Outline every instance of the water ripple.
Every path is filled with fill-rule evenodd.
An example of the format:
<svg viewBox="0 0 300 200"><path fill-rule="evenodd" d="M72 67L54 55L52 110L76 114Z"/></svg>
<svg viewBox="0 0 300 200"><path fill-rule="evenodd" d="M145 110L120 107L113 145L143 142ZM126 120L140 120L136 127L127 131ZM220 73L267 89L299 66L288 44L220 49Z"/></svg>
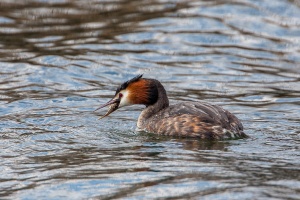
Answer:
<svg viewBox="0 0 300 200"><path fill-rule="evenodd" d="M130 1L126 0L110 1L39 1L31 0L15 2L2 0L0 8L0 140L1 152L0 197L16 199L117 199L165 199L169 198L186 199L298 199L300 184L299 170L300 68L300 27L299 2L294 0L255 1L251 0L223 1L201 1L197 0L179 1ZM211 142L167 137L135 132L136 121L142 106L124 108L101 121L97 120L99 114L91 111L111 98L119 84L142 72L145 77L159 79L165 87L171 102L204 100L220 105L236 114L243 122L246 133L252 137L245 140Z"/></svg>

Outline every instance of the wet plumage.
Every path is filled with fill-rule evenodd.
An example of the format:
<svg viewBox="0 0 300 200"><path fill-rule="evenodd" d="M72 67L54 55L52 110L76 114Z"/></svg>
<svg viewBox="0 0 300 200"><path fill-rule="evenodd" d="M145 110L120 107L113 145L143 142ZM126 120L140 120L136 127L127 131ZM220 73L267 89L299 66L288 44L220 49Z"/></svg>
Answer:
<svg viewBox="0 0 300 200"><path fill-rule="evenodd" d="M139 128L145 131L165 135L189 137L198 137L202 139L222 139L239 138L247 136L243 132L243 127L241 123L234 115L218 106L205 103L206 102L186 102L170 106L160 111L146 120Z"/></svg>
<svg viewBox="0 0 300 200"><path fill-rule="evenodd" d="M122 84L117 90L114 98L100 108L104 107L108 105L112 105L108 111L109 115L120 107L136 104L142 104L146 106L138 118L137 126L138 130L142 130L147 132L164 135L184 137L193 137L201 139L208 139L217 140L237 138L243 138L248 136L243 131L243 126L236 116L219 106L200 101L198 102L184 102L174 105L169 106L169 101L165 89L159 81L154 79L143 79L141 74L132 79Z"/></svg>

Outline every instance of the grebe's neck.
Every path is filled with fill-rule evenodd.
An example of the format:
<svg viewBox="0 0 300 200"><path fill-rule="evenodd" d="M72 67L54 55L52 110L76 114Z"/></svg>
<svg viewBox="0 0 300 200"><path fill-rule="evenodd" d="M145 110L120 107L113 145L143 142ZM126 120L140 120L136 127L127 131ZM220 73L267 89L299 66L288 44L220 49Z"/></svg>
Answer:
<svg viewBox="0 0 300 200"><path fill-rule="evenodd" d="M166 91L163 86L160 82L154 79L148 79L149 81L153 81L157 88L158 94L157 100L154 104L148 105L146 107L141 113L138 120L137 127L143 127L144 122L151 117L157 113L161 110L169 106L169 102Z"/></svg>

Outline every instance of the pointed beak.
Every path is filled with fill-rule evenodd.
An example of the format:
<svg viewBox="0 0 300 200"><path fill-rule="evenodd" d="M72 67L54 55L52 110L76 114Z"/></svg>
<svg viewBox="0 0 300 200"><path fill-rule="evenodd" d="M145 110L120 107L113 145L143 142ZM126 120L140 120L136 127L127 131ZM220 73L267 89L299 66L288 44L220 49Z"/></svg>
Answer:
<svg viewBox="0 0 300 200"><path fill-rule="evenodd" d="M94 112L98 110L107 106L109 106L109 109L106 114L99 118L100 119L101 119L107 116L113 112L118 109L120 103L120 99L116 98L114 98L112 99L105 104L102 105L94 111Z"/></svg>

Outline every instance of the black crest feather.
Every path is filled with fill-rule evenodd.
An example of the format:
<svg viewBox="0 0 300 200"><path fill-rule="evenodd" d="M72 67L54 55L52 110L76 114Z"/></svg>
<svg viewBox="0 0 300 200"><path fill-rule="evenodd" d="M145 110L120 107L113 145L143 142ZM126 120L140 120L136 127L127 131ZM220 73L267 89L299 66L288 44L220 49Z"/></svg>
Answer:
<svg viewBox="0 0 300 200"><path fill-rule="evenodd" d="M128 85L139 80L143 75L144 74L140 74L131 79L127 81L122 84L121 85L116 91L116 94L120 92L122 90L126 89Z"/></svg>

